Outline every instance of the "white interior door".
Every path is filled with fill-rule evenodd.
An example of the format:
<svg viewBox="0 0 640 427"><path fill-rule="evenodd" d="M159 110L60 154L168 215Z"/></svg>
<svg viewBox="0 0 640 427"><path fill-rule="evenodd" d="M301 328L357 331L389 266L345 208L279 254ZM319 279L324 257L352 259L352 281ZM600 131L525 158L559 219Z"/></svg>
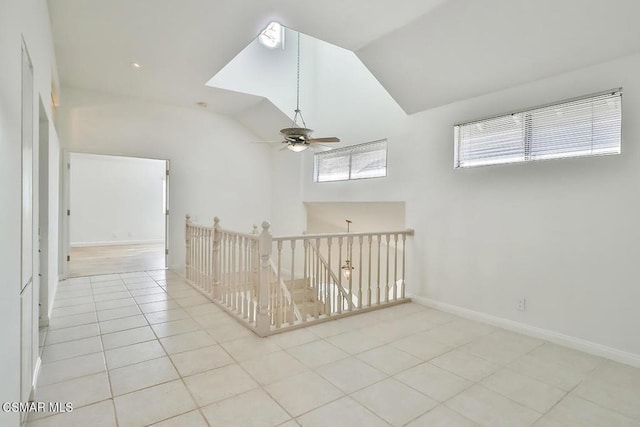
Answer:
<svg viewBox="0 0 640 427"><path fill-rule="evenodd" d="M20 301L21 307L20 335L21 339L21 373L20 396L22 401L28 401L32 390L34 371L36 366L37 352L33 350L37 343L38 330L33 319L38 317L34 307L38 302L38 290L34 288L34 215L34 170L33 166L34 158L34 90L33 67L26 47L23 42L22 49L22 83L21 87L22 97L22 176L21 263Z"/></svg>
<svg viewBox="0 0 640 427"><path fill-rule="evenodd" d="M170 213L169 206L169 192L170 184L169 186L170 178L170 164L169 160L166 160L166 173L164 183L164 199L165 221L165 268L168 268L169 262L169 217Z"/></svg>

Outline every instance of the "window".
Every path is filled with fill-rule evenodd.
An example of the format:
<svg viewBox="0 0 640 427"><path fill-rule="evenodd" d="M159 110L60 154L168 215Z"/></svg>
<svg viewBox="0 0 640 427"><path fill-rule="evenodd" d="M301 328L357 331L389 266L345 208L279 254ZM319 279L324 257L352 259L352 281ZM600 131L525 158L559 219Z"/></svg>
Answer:
<svg viewBox="0 0 640 427"><path fill-rule="evenodd" d="M487 119L454 125L455 143L454 167L458 168L537 160L599 155L616 154L621 153L621 88L607 92Z"/></svg>
<svg viewBox="0 0 640 427"><path fill-rule="evenodd" d="M379 177L385 177L387 174L387 140L376 141L318 153L314 154L314 182L322 182L348 180Z"/></svg>
<svg viewBox="0 0 640 427"><path fill-rule="evenodd" d="M283 28L278 22L272 22L259 34L258 39L260 43L269 48L275 48L281 46L283 38L284 33Z"/></svg>

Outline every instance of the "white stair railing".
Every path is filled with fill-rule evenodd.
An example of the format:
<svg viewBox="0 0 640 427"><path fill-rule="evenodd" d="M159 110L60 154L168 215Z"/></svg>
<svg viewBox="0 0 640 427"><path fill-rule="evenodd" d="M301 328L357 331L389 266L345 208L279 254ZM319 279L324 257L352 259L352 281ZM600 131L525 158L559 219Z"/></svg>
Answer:
<svg viewBox="0 0 640 427"><path fill-rule="evenodd" d="M314 323L409 301L405 296L406 250L406 237L414 234L412 230L366 233L338 233L275 237L269 232L270 224L264 221L259 235L255 230L250 234L221 229L218 217L214 219L213 228L193 224L187 214L185 229L186 250L185 275L189 282L216 303L243 322L261 337L310 323Z"/></svg>
<svg viewBox="0 0 640 427"><path fill-rule="evenodd" d="M308 240L308 247L312 256L308 257L310 264L310 269L312 276L315 280L313 282L318 289L318 295L325 303L327 315L344 310L353 310L354 306L354 296L346 292L348 292L341 284L341 278L332 271L329 263L318 249L321 239L312 240Z"/></svg>

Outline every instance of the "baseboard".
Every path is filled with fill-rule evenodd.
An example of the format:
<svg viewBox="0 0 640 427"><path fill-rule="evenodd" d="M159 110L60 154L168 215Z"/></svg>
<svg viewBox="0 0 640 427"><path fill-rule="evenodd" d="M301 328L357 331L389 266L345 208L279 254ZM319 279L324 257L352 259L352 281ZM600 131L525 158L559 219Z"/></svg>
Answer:
<svg viewBox="0 0 640 427"><path fill-rule="evenodd" d="M74 242L70 243L70 247L74 248L77 247L110 246L132 245L137 244L163 244L165 241L162 239L155 239L151 240L135 240L113 241L107 241L85 242Z"/></svg>
<svg viewBox="0 0 640 427"><path fill-rule="evenodd" d="M631 353L589 341L519 322L475 311L457 306L414 295L409 296L414 302L468 319L485 323L505 329L548 341L587 353L636 367L640 367L640 354Z"/></svg>

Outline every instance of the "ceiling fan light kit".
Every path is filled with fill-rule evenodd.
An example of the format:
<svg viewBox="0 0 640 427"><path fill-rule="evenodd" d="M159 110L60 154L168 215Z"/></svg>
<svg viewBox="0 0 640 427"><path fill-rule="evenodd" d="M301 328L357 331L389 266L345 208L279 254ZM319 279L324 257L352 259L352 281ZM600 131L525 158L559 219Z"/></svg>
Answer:
<svg viewBox="0 0 640 427"><path fill-rule="evenodd" d="M294 152L300 152L305 151L305 150L310 147L306 144L302 143L291 143L285 147Z"/></svg>

